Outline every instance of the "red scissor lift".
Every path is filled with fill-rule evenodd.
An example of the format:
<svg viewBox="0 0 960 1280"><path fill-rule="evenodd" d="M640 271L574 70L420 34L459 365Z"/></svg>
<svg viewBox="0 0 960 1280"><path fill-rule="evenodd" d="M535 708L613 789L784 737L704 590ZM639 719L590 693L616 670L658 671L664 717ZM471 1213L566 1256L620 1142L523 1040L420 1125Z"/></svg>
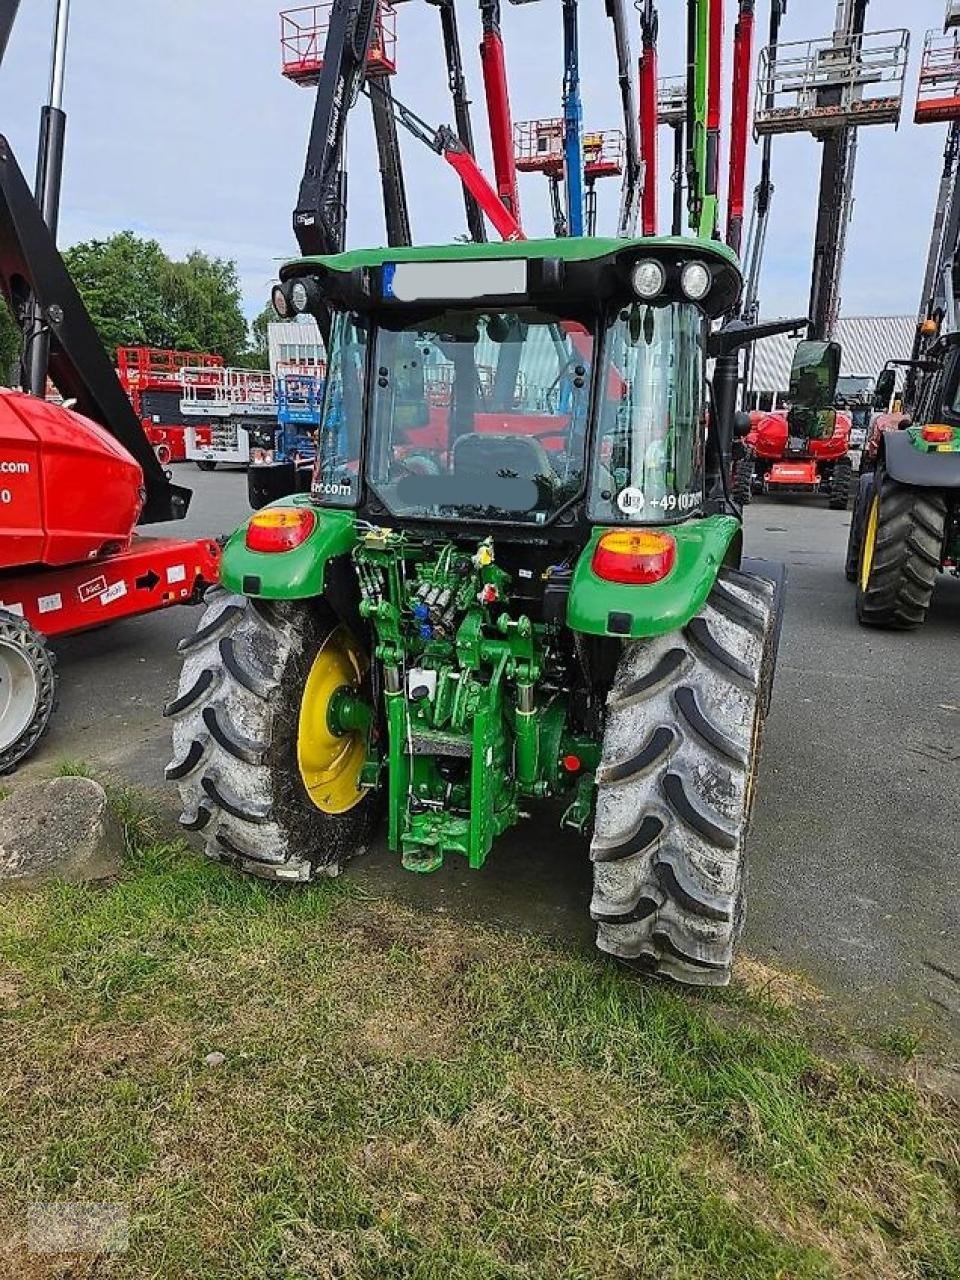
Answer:
<svg viewBox="0 0 960 1280"><path fill-rule="evenodd" d="M144 347L122 347L117 351L117 374L162 465L186 460L186 424L180 407L182 370L187 367L212 369L224 366L222 357L210 354Z"/></svg>
<svg viewBox="0 0 960 1280"><path fill-rule="evenodd" d="M323 0L323 2L284 11L280 14L283 75L300 86L315 86L319 81L324 62L324 53L334 0ZM367 57L367 76L392 76L396 71L396 14L393 5L386 0L381 0L376 15L373 35Z"/></svg>

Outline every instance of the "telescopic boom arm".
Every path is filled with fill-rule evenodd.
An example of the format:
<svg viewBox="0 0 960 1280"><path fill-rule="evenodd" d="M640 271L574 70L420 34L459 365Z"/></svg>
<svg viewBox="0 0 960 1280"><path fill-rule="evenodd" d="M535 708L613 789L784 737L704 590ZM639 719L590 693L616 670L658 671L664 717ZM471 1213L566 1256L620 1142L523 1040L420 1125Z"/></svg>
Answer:
<svg viewBox="0 0 960 1280"><path fill-rule="evenodd" d="M0 63L3 60L12 30L15 23L21 0L0 0Z"/></svg>
<svg viewBox="0 0 960 1280"><path fill-rule="evenodd" d="M333 0L304 172L293 220L294 231L302 253L306 255L336 253L344 247L346 208L343 174L341 168L347 116L359 93L365 77L367 56L374 29L378 0Z"/></svg>
<svg viewBox="0 0 960 1280"><path fill-rule="evenodd" d="M566 218L568 235L582 237L585 233L585 215L583 117L579 70L578 0L563 0L564 71L563 94L564 138L564 173L566 200Z"/></svg>
<svg viewBox="0 0 960 1280"><path fill-rule="evenodd" d="M446 161L457 173L465 187L504 240L513 241L525 238L518 222L503 204L497 193L482 172L473 157L451 128L445 126L435 129L410 109L393 97L385 98L382 87L377 81L369 81L363 90L372 98L378 95L388 101L397 121L413 135Z"/></svg>
<svg viewBox="0 0 960 1280"><path fill-rule="evenodd" d="M480 51L486 98L497 191L500 201L520 224L520 209L515 158L513 144L513 130L503 41L500 27L501 9L500 0L479 0L483 32Z"/></svg>
<svg viewBox="0 0 960 1280"><path fill-rule="evenodd" d="M640 89L639 115L641 136L641 155L644 166L643 189L641 206L643 236L657 235L658 217L658 102L657 83L658 77L657 58L658 14L653 0L644 0L640 14L641 52L639 73Z"/></svg>
<svg viewBox="0 0 960 1280"><path fill-rule="evenodd" d="M730 164L728 188L727 230L727 244L739 255L742 247L748 143L755 12L755 0L740 0L739 15L734 37L734 74L731 109Z"/></svg>
<svg viewBox="0 0 960 1280"><path fill-rule="evenodd" d="M454 0L426 0L439 9L449 85L452 98L457 136L471 156L476 155L466 78L464 73L460 40ZM468 188L464 187L464 201L468 228L472 240L481 243L486 241L486 229L481 208Z"/></svg>
<svg viewBox="0 0 960 1280"><path fill-rule="evenodd" d="M639 199L644 185L644 171L639 128L640 113L634 79L634 69L629 30L624 0L606 0L607 13L613 23L619 82L623 111L627 154L622 191L617 234L625 238L635 234ZM655 160L651 167L655 186Z"/></svg>

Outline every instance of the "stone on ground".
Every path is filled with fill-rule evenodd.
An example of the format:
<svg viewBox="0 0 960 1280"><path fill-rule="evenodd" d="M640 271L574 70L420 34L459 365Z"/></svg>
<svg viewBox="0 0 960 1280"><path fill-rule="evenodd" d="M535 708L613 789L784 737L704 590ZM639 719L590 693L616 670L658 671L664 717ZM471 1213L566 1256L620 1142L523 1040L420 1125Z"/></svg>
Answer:
<svg viewBox="0 0 960 1280"><path fill-rule="evenodd" d="M111 878L119 873L124 844L122 827L111 810L103 787L92 779L81 777L61 777L24 784L0 802L0 888L27 887L32 884L57 879L73 884L91 883Z"/></svg>

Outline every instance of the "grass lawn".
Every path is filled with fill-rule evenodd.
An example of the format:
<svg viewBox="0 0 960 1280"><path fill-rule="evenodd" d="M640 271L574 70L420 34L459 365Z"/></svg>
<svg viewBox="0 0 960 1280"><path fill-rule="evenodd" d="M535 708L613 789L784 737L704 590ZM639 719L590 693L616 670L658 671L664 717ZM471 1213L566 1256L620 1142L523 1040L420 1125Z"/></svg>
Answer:
<svg viewBox="0 0 960 1280"><path fill-rule="evenodd" d="M876 1072L857 1043L829 1031L799 982L754 980L702 998L650 983L539 941L451 922L362 897L343 880L287 892L245 881L162 839L129 798L119 797L128 826L129 858L122 881L99 891L59 887L0 899L0 1273L15 1279L131 1277L158 1280L303 1280L326 1277L428 1280L700 1280L837 1277L960 1277L958 1116L949 1103L915 1086L909 1065L874 1050ZM130 1215L130 1249L110 1256L61 1258L32 1254L24 1244L28 1205L66 1201L120 1204ZM891 1034L889 1043L910 1056L910 1040Z"/></svg>

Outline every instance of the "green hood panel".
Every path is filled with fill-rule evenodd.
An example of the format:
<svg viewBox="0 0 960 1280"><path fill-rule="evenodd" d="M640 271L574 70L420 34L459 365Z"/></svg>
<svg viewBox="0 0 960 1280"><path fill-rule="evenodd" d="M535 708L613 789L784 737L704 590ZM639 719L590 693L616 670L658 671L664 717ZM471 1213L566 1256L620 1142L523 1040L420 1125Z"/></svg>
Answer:
<svg viewBox="0 0 960 1280"><path fill-rule="evenodd" d="M351 511L321 508L313 505L308 495L298 495L271 503L270 507L310 506L316 516L316 527L304 543L290 551L275 553L253 552L246 547L246 524L235 531L223 551L220 580L228 590L256 598L284 600L315 598L324 592L326 564L332 559L351 552L357 541L355 514Z"/></svg>
<svg viewBox="0 0 960 1280"><path fill-rule="evenodd" d="M644 585L611 583L601 579L593 572L592 559L599 540L610 529L597 527L576 564L568 602L567 621L571 629L586 634L631 639L651 638L681 629L702 609L715 583L719 569L730 557L730 550L740 530L739 522L730 516L712 516L705 519L662 528L675 539L677 548L676 562L670 574L659 583Z"/></svg>

